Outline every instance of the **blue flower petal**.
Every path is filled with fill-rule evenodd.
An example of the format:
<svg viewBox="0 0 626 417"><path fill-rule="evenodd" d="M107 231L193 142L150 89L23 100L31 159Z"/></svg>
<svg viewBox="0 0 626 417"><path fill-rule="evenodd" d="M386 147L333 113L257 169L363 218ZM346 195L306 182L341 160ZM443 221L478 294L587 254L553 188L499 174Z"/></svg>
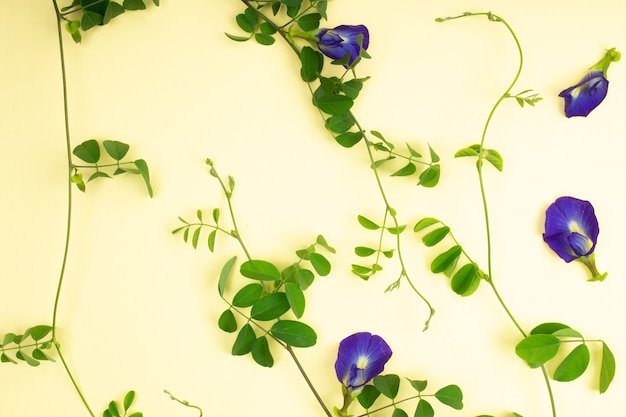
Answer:
<svg viewBox="0 0 626 417"><path fill-rule="evenodd" d="M564 98L565 102L565 113L567 117L581 116L585 117L601 103L607 95L609 82L604 76L603 71L591 71L577 84L562 91L559 96Z"/></svg>
<svg viewBox="0 0 626 417"><path fill-rule="evenodd" d="M560 197L554 203L550 205L546 211L545 232L543 236L544 241L566 262L570 262L583 256L588 256L594 251L599 231L598 222L592 205L587 201L569 197Z"/></svg>
<svg viewBox="0 0 626 417"><path fill-rule="evenodd" d="M361 53L361 46L365 51L369 45L369 33L367 28L363 25L340 25L333 29L321 29L316 35L318 40L317 45L319 50L325 55L332 59L340 59L349 54L348 63L344 66L349 67L354 62ZM362 35L362 41L360 46L357 39L359 35Z"/></svg>
<svg viewBox="0 0 626 417"><path fill-rule="evenodd" d="M337 358L335 365L336 374L338 379L348 391L354 394L360 391L365 384L382 372L386 363L392 355L392 351L385 341L379 336L366 332L360 332L347 337L340 343Z"/></svg>

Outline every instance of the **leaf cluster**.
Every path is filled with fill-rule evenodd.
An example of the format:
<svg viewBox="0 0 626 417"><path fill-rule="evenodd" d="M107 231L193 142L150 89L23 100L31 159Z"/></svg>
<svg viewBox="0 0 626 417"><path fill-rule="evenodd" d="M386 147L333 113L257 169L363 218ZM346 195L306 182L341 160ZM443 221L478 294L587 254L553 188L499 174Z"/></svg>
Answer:
<svg viewBox="0 0 626 417"><path fill-rule="evenodd" d="M125 394L122 404L122 408L120 408L120 405L114 400L110 402L107 408L103 413L103 417L143 417L143 413L139 412L135 412L128 414L135 398L135 391L131 390Z"/></svg>
<svg viewBox="0 0 626 417"><path fill-rule="evenodd" d="M508 98L514 98L520 106L520 107L524 107L525 103L532 107L537 103L543 99L539 95L539 93L533 93L533 90L529 89L514 95L507 95Z"/></svg>
<svg viewBox="0 0 626 417"><path fill-rule="evenodd" d="M431 272L436 273L442 273L449 278L451 278L451 288L457 294L463 296L468 296L474 293L478 288L481 281L489 279L486 273L481 270L477 263L472 260L463 249L454 237L449 227L439 220L431 217L427 217L418 221L414 227L414 232L418 233L430 228L430 231L422 236L421 240L424 245L428 247L433 247L441 243L444 239L449 238L454 243L434 258L430 265ZM457 267L461 258L465 259L461 267Z"/></svg>
<svg viewBox="0 0 626 417"><path fill-rule="evenodd" d="M573 381L582 375L590 363L590 351L586 339L577 331L563 323L543 323L534 328L529 335L517 344L515 350L517 355L526 362L532 368L537 368L555 358L561 347L565 343L575 344L575 346L557 366L552 376L554 380L564 382ZM615 375L615 357L604 341L599 341L602 346L602 355L600 363L599 392L603 393L607 390Z"/></svg>
<svg viewBox="0 0 626 417"><path fill-rule="evenodd" d="M88 182L98 178L112 178L115 176L127 173L141 175L145 183L150 197L153 197L153 190L151 185L148 165L143 159L139 159L132 161L122 161L126 155L130 147L127 143L111 140L104 140L101 145L96 139L90 139L80 144L73 149L73 154L80 159L91 165L79 165L73 164L74 172L70 179L83 193L86 189L86 185L83 179L83 175L80 171L86 169L93 170L87 181ZM105 150L106 154L110 157L109 163L102 164L100 162L102 154L101 147ZM109 172L105 171L108 167Z"/></svg>
<svg viewBox="0 0 626 417"><path fill-rule="evenodd" d="M379 242L377 247L363 246L359 246L355 247L355 254L359 257L364 258L375 257L373 262L370 267L362 264L352 264L352 272L363 280L367 280L376 273L384 269L380 263L381 256L389 259L393 257L394 249L382 249L383 234L386 232L394 235L398 235L406 229L406 226L386 226L386 221L387 217L385 217L385 222L381 225L362 215L358 215L357 218L359 224L365 229L373 231L380 231L380 235Z"/></svg>
<svg viewBox="0 0 626 417"><path fill-rule="evenodd" d="M314 0L310 1L296 0L275 0L273 1L251 1L251 3L256 4L256 8L247 7L245 11L236 15L235 19L237 26L247 35L234 35L229 33L225 33L229 39L239 42L243 42L253 39L259 44L264 45L272 45L275 41L274 35L279 31L287 34L287 27L291 30L299 30L305 32L313 31L318 28L322 18L326 19L327 0ZM272 15L276 16L282 13L286 16L287 21L279 27L273 23L260 18L259 13L263 13L265 9L271 10Z"/></svg>
<svg viewBox="0 0 626 417"><path fill-rule="evenodd" d="M52 339L42 340L52 331L52 327L47 325L38 325L26 329L23 334L7 333L2 337L2 344L0 344L0 362L18 364L17 360L22 361L31 366L35 367L39 365L41 361L55 361L45 351L50 349L53 344Z"/></svg>
<svg viewBox="0 0 626 417"><path fill-rule="evenodd" d="M65 28L71 34L72 38L76 43L80 43L82 40L81 30L86 31L98 26L102 26L108 24L111 20L127 11L147 9L144 0L123 0L121 4L111 0L74 0L69 6L64 7L60 10L61 16L66 22ZM159 6L160 0L153 0L154 5ZM70 19L69 15L76 16Z"/></svg>
<svg viewBox="0 0 626 417"><path fill-rule="evenodd" d="M221 272L218 287L219 295L230 305L218 318L218 326L224 331L230 333L238 332L231 353L237 356L251 354L255 362L262 366L269 367L273 366L274 362L267 336L288 346L295 347L309 347L315 345L317 338L315 331L309 326L299 321L305 312L306 302L304 291L313 283L315 276L328 276L331 271L331 264L323 254L319 253L318 249L323 248L332 253L336 252L320 234L313 245L296 251L297 261L281 270L269 261L257 259L248 260L241 264L239 270L240 275L253 281L240 288L229 302L225 297L225 287L236 260L235 256L227 262ZM240 328L235 313L245 318L245 322ZM284 318L289 311L297 320ZM272 322L267 331L261 322Z"/></svg>
<svg viewBox="0 0 626 417"><path fill-rule="evenodd" d="M430 162L419 160L424 157L407 143L405 143L408 152L408 156L403 155L395 152L395 146L389 141L378 131L371 131L372 135L380 139L380 142L370 142L375 151L386 153L386 157L375 161L372 165L373 169L383 165L398 158L405 161L405 164L400 168L394 171L391 176L407 177L416 174L418 171L416 163L428 166L419 175L419 180L416 184L428 188L434 187L439 183L441 169L439 163L440 157L430 145L428 145Z"/></svg>
<svg viewBox="0 0 626 417"><path fill-rule="evenodd" d="M490 149L482 148L480 144L475 144L468 147L461 149L455 153L454 157L477 157L477 166L481 166L483 159L487 161L495 167L498 171L502 172L503 168L503 159L500 153L494 149Z"/></svg>
<svg viewBox="0 0 626 417"><path fill-rule="evenodd" d="M211 218L214 222L209 224L204 222L205 215L202 210L198 209L196 212L196 216L199 222L195 223L190 222L179 216L179 219L184 225L173 230L172 233L176 234L182 231L183 233L183 239L185 243L191 243L195 250L198 246L202 229L207 227L211 229L207 237L207 245L210 252L214 252L215 248L215 243L217 235L217 231L220 230L232 236L234 232L228 232L220 228L219 224L220 216L220 208L214 208L211 213Z"/></svg>
<svg viewBox="0 0 626 417"><path fill-rule="evenodd" d="M414 380L406 378L410 385L417 393L418 402L414 411L413 416L418 417L432 417L436 414L430 401L424 397L433 397L443 404L456 410L461 410L463 407L463 395L461 389L456 385L448 385L438 390L433 394L425 394L428 384L428 380ZM392 417L408 417L409 414L396 404L406 400L397 401L401 380L399 376L394 374L378 375L373 379L371 384L366 385L358 396L357 399L361 406L369 411L374 405L381 394L392 401L393 410Z"/></svg>

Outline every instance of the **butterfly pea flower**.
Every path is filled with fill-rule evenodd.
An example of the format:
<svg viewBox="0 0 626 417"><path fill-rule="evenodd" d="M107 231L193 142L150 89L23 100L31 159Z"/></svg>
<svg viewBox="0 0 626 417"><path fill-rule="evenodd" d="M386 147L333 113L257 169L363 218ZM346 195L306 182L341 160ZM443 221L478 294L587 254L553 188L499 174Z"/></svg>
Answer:
<svg viewBox="0 0 626 417"><path fill-rule="evenodd" d="M599 232L599 226L593 207L590 202L572 197L564 196L557 199L546 209L545 231L543 239L553 251L567 263L575 260L581 262L588 267L592 275L590 281L603 281L608 274L600 274L595 265L594 252Z"/></svg>
<svg viewBox="0 0 626 417"><path fill-rule="evenodd" d="M388 345L380 336L372 334L368 332L359 332L347 337L340 342L337 359L335 363L335 369L337 377L342 386L342 391L344 398L344 404L341 410L335 409L336 415L345 417L348 407L352 401L362 390L365 385L384 370L384 367L392 355L392 351Z"/></svg>
<svg viewBox="0 0 626 417"><path fill-rule="evenodd" d="M347 56L347 63L343 65L348 68L354 63L357 58L363 54L363 51L367 49L369 45L369 33L367 27L363 25L341 25L331 29L320 29L315 36L315 43L320 52L332 59L337 60L341 59Z"/></svg>
<svg viewBox="0 0 626 417"><path fill-rule="evenodd" d="M605 56L595 65L589 69L588 73L576 84L560 92L559 96L564 98L565 104L565 114L568 118L576 116L580 116L585 117L601 103L607 95L609 82L606 77L609 65L613 62L619 61L621 55L614 47L606 52Z"/></svg>

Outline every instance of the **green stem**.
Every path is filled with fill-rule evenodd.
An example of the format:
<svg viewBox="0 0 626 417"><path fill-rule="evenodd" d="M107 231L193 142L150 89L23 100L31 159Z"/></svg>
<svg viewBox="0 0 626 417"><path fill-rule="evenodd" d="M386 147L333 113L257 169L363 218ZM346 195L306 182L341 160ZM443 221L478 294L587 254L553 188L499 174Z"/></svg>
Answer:
<svg viewBox="0 0 626 417"><path fill-rule="evenodd" d="M66 70L65 63L63 41L62 20L63 18L57 3L57 0L53 0L57 23L57 28L61 68L63 97L65 136L68 174L67 175L67 207L66 230L63 254L53 309L52 326L52 340L66 372L85 407L91 416L95 416L73 376L62 353L57 338L57 320L60 297L68 258L71 231L72 213L72 184L70 179L72 175L71 144L70 136Z"/></svg>
<svg viewBox="0 0 626 417"><path fill-rule="evenodd" d="M519 63L517 71L512 81L506 90L495 103L490 112L485 123L481 137L477 167L481 197L485 222L487 249L488 277L487 281L492 289L499 303L522 336L526 337L527 335L508 307L499 293L493 279L492 270L492 248L490 224L488 205L483 175L484 145L488 129L496 110L504 99L510 97L510 92L518 80L522 70L523 64L523 52L517 36L509 24L502 18L489 12L483 12L479 13L466 13L462 15L440 19L436 20L440 22L471 16L485 16L491 21L503 23L513 38L517 48L519 56ZM543 364L541 368L547 389L551 406L552 416L556 417L556 410L554 398L549 377Z"/></svg>

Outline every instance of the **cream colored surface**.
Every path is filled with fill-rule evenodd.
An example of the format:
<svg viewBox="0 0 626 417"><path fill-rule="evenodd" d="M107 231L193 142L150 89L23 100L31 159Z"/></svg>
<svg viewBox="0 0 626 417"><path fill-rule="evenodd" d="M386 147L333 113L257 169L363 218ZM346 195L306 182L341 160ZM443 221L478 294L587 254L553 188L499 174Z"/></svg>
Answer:
<svg viewBox="0 0 626 417"><path fill-rule="evenodd" d="M520 337L486 285L470 298L456 297L443 277L431 275L427 266L437 252L424 248L411 231L404 234L404 253L413 279L438 310L427 333L420 332L428 311L406 285L387 295L382 290L398 277L396 261L386 261L385 270L366 283L350 274L354 247L377 239L356 224L357 213L379 219L384 209L362 146L344 150L326 133L299 74L298 60L280 41L271 47L233 43L223 33L238 33L233 17L243 9L237 0L163 0L161 7L123 15L106 27L88 32L79 46L65 36L72 144L91 138L120 140L131 144L130 156L148 160L156 195L149 200L140 178L128 177L89 183L87 193L74 192L74 219L69 260L59 314L59 336L68 362L96 414L129 389L137 390L137 408L152 417L195 415L161 393L164 388L204 409L204 416L319 417L322 413L287 354L277 351L274 369L260 368L249 358L229 355L234 337L217 330L216 321L225 306L216 293L218 272L229 257L242 254L234 243L219 235L216 253L187 245L169 232L179 225L177 215L192 219L196 209L226 208L217 183L209 176L203 159L212 157L220 173L236 177L235 208L244 239L254 256L285 265L321 232L337 250L331 276L317 280L308 292L305 320L316 328L320 339L315 347L297 353L328 405L340 405L340 391L333 368L338 342L352 332L365 330L382 335L395 352L385 371L428 381L434 389L455 382L465 391L464 411L436 407L439 416L519 413L526 417L549 417L549 404L541 372L529 369L512 351ZM603 338L614 351L619 368L612 387L603 395L596 394L600 351L593 343L591 368L575 383L552 382L559 417L622 415L626 382L622 364L626 361L624 237L626 233L624 183L626 61L611 65L609 96L588 118L565 119L557 92L573 83L612 46L626 53L625 4L617 0L585 1L377 1L335 0L328 3L329 26L363 23L370 28L372 60L360 64L358 74L371 76L354 109L366 129L378 130L397 143L406 141L423 151L429 142L442 157L442 183L435 189L416 188L410 180L384 177L384 184L401 220L411 227L420 217L435 216L449 224L462 244L483 266L486 258L478 185L472 161L453 159L454 151L478 141L488 111L515 74L515 45L503 26L478 17L439 24L433 18L469 11L494 11L514 26L525 52L525 66L515 92L532 87L545 98L534 108L519 108L512 99L497 111L486 144L502 152L505 172L485 169L493 232L493 277L512 311L527 330L547 320L567 323L591 339ZM54 12L50 1L1 1L0 24L2 63L0 70L0 191L2 198L0 229L0 334L50 322L62 252L67 202L61 80ZM59 362L36 367L0 365L0 417L87 416ZM596 208L601 230L597 251L598 268L610 274L604 283L589 283L583 266L563 263L541 240L544 209L561 194L590 200Z"/></svg>

